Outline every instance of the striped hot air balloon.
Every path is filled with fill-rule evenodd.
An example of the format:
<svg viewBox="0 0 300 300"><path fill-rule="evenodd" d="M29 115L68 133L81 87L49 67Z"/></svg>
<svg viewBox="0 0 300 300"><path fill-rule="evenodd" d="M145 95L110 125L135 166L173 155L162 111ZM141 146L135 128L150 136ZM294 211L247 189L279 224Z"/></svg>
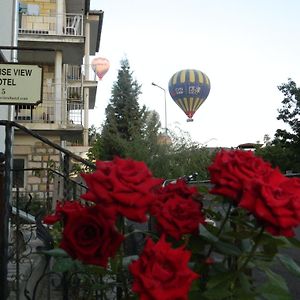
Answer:
<svg viewBox="0 0 300 300"><path fill-rule="evenodd" d="M93 70L100 80L102 80L103 76L106 74L110 67L110 63L109 63L108 59L101 57L96 57L92 60L91 65L91 66Z"/></svg>
<svg viewBox="0 0 300 300"><path fill-rule="evenodd" d="M198 109L206 99L208 97L210 90L210 81L207 75L202 72L198 70L192 69L186 69L177 72L170 78L168 87L170 95L175 102L184 112L188 117L187 121L193 121L193 116Z"/></svg>

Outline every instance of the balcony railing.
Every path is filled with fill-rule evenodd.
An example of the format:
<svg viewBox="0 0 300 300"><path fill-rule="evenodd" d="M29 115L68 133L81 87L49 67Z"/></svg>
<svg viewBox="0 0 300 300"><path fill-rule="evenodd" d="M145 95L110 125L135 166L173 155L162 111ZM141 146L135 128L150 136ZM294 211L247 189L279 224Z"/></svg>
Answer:
<svg viewBox="0 0 300 300"><path fill-rule="evenodd" d="M66 103L66 114L63 114L63 111L65 111L65 104L60 101L46 101L36 106L37 107L26 105L15 105L15 121L22 123L56 123L56 113L57 111L62 113L62 122L64 124L75 125L83 125L83 103L80 101L69 101L69 99Z"/></svg>
<svg viewBox="0 0 300 300"><path fill-rule="evenodd" d="M75 80L80 80L81 66L67 66L65 74L66 74L65 82L61 85L62 93L61 97L56 98L55 93L56 85L47 77L43 85L43 90L42 103L35 106L27 105L15 105L15 113L14 120L21 123L50 123L70 125L72 127L75 125L83 125L83 111L84 107L82 98L82 89L81 85L77 86L70 86L69 84L70 80L69 75Z"/></svg>
<svg viewBox="0 0 300 300"><path fill-rule="evenodd" d="M79 14L49 15L43 14L37 15L19 14L19 34L57 35L74 36L83 36L83 15Z"/></svg>
<svg viewBox="0 0 300 300"><path fill-rule="evenodd" d="M83 108L84 110L83 103L80 101L69 101L68 99L67 106L67 123L69 124L73 124L82 125L83 123Z"/></svg>
<svg viewBox="0 0 300 300"><path fill-rule="evenodd" d="M83 66L81 65L76 65L64 64L64 67L66 76L65 81L70 81L74 80L78 81L82 79L83 74L82 70Z"/></svg>
<svg viewBox="0 0 300 300"><path fill-rule="evenodd" d="M58 105L62 106L61 105L57 100L56 104L55 101L47 101L42 103L35 107L34 106L24 105L16 105L15 108L15 121L17 121L23 123L54 123L55 121L55 106Z"/></svg>

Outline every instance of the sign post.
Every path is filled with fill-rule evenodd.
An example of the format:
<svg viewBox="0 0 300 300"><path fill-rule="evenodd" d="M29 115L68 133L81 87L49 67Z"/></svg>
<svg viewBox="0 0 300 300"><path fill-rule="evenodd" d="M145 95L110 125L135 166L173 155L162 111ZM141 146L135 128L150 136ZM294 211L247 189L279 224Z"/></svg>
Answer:
<svg viewBox="0 0 300 300"><path fill-rule="evenodd" d="M42 100L42 90L43 76L42 67L37 65L25 65L10 63L8 64L0 64L0 104L11 104L34 105L40 103Z"/></svg>

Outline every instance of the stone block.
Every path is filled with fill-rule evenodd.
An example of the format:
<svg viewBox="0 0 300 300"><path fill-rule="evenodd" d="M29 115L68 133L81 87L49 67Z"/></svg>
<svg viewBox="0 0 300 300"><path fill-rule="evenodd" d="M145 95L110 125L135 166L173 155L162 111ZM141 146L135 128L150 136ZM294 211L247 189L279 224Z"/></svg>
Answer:
<svg viewBox="0 0 300 300"><path fill-rule="evenodd" d="M32 160L36 162L40 162L42 159L43 158L39 155L33 155L32 158Z"/></svg>
<svg viewBox="0 0 300 300"><path fill-rule="evenodd" d="M22 155L31 154L32 152L32 148L31 146L21 145L23 146L19 145L15 145L13 148L13 154L16 155Z"/></svg>
<svg viewBox="0 0 300 300"><path fill-rule="evenodd" d="M41 162L37 162L29 161L28 164L28 168L42 168L42 163Z"/></svg>
<svg viewBox="0 0 300 300"><path fill-rule="evenodd" d="M41 182L41 178L37 177L28 177L27 179L27 183L30 184L40 184Z"/></svg>

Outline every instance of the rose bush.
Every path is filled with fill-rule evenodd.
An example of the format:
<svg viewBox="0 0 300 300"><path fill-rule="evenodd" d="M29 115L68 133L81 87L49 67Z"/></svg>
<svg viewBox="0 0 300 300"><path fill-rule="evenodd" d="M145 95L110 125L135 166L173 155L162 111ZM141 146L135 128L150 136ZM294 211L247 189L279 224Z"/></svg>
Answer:
<svg viewBox="0 0 300 300"><path fill-rule="evenodd" d="M300 179L286 177L267 163L250 152L234 150L219 152L209 168L211 179L210 186L187 182L183 179L175 180L165 185L162 179L154 178L144 163L126 159L116 158L110 162L97 161L96 172L82 175L87 184L88 190L79 201L66 201L58 202L54 214L45 217L43 221L62 233L58 237L58 246L66 252L59 252L55 249L44 253L57 257L61 253L59 263L67 262L62 270L72 278L76 275L78 287L83 279L78 274L84 273L93 277L88 286L94 298L100 295L104 300L113 291L118 299L164 300L204 299L208 300L231 299L263 300L276 299L292 299L285 281L274 269L274 265L280 263L295 275L300 277L300 268L292 258L284 255L280 248L300 247L300 243L292 237L295 229L300 223ZM136 235L140 237L141 247L135 255L128 256L126 244ZM142 224L133 229L129 220ZM258 272L263 273L264 277L257 276Z"/></svg>

